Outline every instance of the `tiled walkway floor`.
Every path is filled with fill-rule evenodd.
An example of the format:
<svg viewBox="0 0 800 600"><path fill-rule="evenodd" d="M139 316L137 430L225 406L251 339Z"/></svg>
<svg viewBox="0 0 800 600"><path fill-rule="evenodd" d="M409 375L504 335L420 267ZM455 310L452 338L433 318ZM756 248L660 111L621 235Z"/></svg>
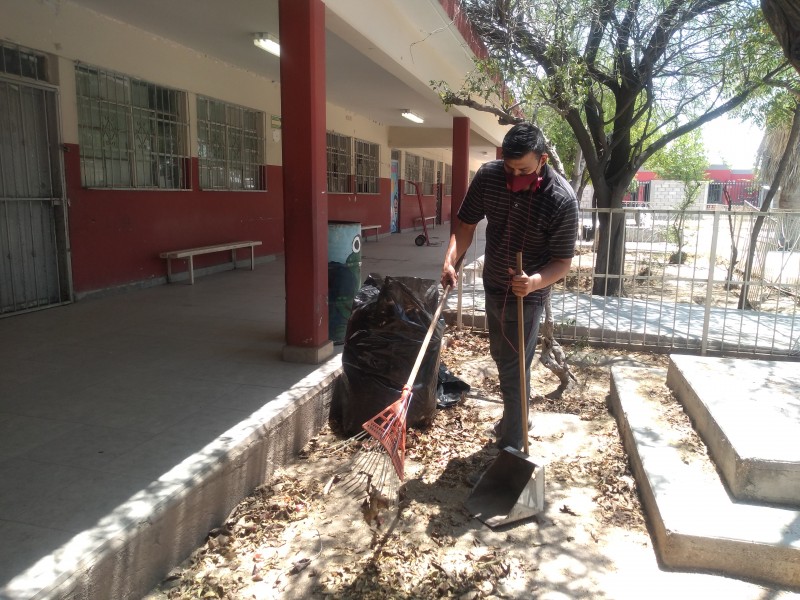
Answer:
<svg viewBox="0 0 800 600"><path fill-rule="evenodd" d="M100 524L105 516L315 370L316 366L283 362L285 295L282 257L249 270L228 271L198 278L194 286L178 283L77 302L66 306L0 319L0 593L2 599L7 583L90 527ZM414 246L417 230L364 243L362 272L438 278L445 246ZM448 225L430 231L431 242L445 241Z"/></svg>

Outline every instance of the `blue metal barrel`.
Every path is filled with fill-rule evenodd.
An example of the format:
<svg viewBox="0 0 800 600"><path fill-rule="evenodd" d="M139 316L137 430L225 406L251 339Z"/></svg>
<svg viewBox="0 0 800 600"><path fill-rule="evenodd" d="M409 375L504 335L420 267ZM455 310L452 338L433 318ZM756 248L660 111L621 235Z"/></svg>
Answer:
<svg viewBox="0 0 800 600"><path fill-rule="evenodd" d="M347 323L350 317L354 298L361 285L361 222L330 221L328 225L328 298L329 320L329 338L336 343L342 343L345 338Z"/></svg>

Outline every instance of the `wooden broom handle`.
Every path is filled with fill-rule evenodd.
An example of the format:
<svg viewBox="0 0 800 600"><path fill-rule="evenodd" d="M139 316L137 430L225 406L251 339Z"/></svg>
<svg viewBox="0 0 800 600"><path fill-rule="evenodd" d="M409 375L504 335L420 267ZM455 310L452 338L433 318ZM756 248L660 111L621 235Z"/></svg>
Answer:
<svg viewBox="0 0 800 600"><path fill-rule="evenodd" d="M523 435L523 448L526 455L529 451L528 430L528 416L527 411L528 405L527 398L525 358L526 354L524 314L524 301L522 296L517 296L518 325L519 370L520 384L520 401ZM522 252L517 252L516 259L516 269L517 275L523 274L522 259Z"/></svg>

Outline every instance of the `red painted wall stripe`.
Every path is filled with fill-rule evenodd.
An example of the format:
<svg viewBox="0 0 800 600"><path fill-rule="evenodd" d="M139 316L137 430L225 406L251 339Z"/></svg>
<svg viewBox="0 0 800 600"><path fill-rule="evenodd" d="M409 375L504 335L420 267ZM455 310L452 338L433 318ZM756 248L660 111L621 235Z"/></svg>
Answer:
<svg viewBox="0 0 800 600"><path fill-rule="evenodd" d="M198 191L195 179L193 189L182 191L88 189L81 187L79 149L76 144L67 144L64 156L69 212L69 226L74 290L78 294L165 276L166 262L158 257L160 252L236 240L261 240L264 244L255 250L258 256L283 252L283 219L281 167L266 166L268 191L254 192ZM224 253L200 256L195 261L197 268L228 262L230 257ZM197 173L197 158L191 160L193 174Z"/></svg>

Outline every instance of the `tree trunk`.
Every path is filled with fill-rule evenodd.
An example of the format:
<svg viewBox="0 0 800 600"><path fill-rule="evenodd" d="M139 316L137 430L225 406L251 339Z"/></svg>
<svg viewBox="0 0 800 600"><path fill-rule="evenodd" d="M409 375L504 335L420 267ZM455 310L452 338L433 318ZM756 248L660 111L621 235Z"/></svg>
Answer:
<svg viewBox="0 0 800 600"><path fill-rule="evenodd" d="M601 211L598 215L598 226L595 232L597 248L597 256L595 266L595 273L592 290L592 295L611 296L624 296L624 291L622 279L624 259L625 215L620 212L609 213Z"/></svg>
<svg viewBox="0 0 800 600"><path fill-rule="evenodd" d="M570 390L578 380L570 370L564 351L554 337L554 322L550 297L548 296L545 306L545 320L541 327L542 346L540 362L560 378L560 385L556 391L547 396L551 398L560 398L564 392Z"/></svg>
<svg viewBox="0 0 800 600"><path fill-rule="evenodd" d="M573 170L570 182L572 187L576 194L582 189L583 175L585 168L585 163L582 150L578 145ZM578 201L580 204L580 196L578 196Z"/></svg>
<svg viewBox="0 0 800 600"><path fill-rule="evenodd" d="M779 188L792 156L797 146L800 135L800 101L795 105L790 135L768 193L764 200L750 236L750 242L743 280L743 284L739 300L738 309L749 308L748 294L749 284L751 277L757 241L764 219Z"/></svg>
<svg viewBox="0 0 800 600"><path fill-rule="evenodd" d="M727 209L727 215L731 244L731 255L728 269L728 273L726 283L726 290L731 290L733 287L733 281L735 272L735 268L738 262L738 248L735 241L735 232L734 223L732 215L732 204L726 184L723 184L723 192Z"/></svg>
<svg viewBox="0 0 800 600"><path fill-rule="evenodd" d="M786 56L795 68L800 72L800 6L796 0L761 0L761 5L765 18L780 44Z"/></svg>

